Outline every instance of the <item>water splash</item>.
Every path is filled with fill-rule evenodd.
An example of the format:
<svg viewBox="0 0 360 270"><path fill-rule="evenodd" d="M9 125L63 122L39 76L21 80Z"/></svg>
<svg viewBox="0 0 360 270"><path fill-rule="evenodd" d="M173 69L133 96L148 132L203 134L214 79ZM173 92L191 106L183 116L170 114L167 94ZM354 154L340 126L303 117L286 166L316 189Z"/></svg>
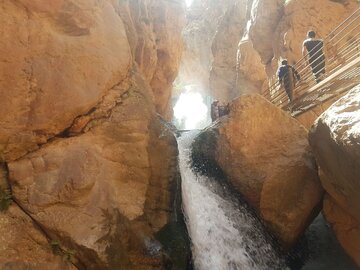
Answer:
<svg viewBox="0 0 360 270"><path fill-rule="evenodd" d="M215 180L202 175L195 174L190 165L190 146L197 132L185 133L178 139L179 147L179 162L182 180L182 190L183 208L187 222L188 231L192 242L192 246L194 265L196 270L263 270L288 269L268 242L257 219L229 192Z"/></svg>

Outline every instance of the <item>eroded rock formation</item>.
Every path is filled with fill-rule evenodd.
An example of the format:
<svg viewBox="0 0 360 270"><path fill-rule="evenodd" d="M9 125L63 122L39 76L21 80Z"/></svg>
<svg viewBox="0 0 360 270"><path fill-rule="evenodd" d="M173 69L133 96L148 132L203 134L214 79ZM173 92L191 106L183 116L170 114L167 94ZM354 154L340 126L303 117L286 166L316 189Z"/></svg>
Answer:
<svg viewBox="0 0 360 270"><path fill-rule="evenodd" d="M232 7L237 0L212 1L206 0L194 0L192 4L188 9L186 13L187 21L183 33L185 46L177 82L180 86L185 85L196 85L197 92L198 91L205 94L209 94L210 88L209 80L210 78L210 72L213 60L212 47L213 40L218 32L218 26L231 6ZM179 95L179 93L175 92L175 96ZM235 44L228 44L228 45L232 46ZM227 40L219 40L219 42Z"/></svg>
<svg viewBox="0 0 360 270"><path fill-rule="evenodd" d="M3 37L0 42L0 52L2 76L7 79L0 81L1 97L1 115L0 150L2 161L15 160L28 152L36 149L50 138L60 133L70 126L75 118L79 115L85 114L94 107L106 92L124 79L128 74L131 63L131 54L124 27L121 19L114 11L111 5L105 1L57 1L51 4L47 1L5 1L1 3L1 29ZM106 27L109 25L117 25L117 27Z"/></svg>
<svg viewBox="0 0 360 270"><path fill-rule="evenodd" d="M303 126L299 125L297 121L258 95L245 95L232 102L230 115L221 119L218 123L201 133L194 144L194 154L195 160L211 160L219 165L234 186L258 212L261 217L267 224L269 228L286 247L291 246L304 231L312 220L320 210L319 206L322 196L322 189L318 178L316 165L307 140L307 131Z"/></svg>
<svg viewBox="0 0 360 270"><path fill-rule="evenodd" d="M71 260L79 269L163 269L171 262L154 235L172 219L175 182L177 177L176 164L177 149L174 136L158 116L157 112L168 118L170 89L177 72L182 50L181 31L184 13L182 1L121 1L103 0L97 1L79 0L35 1L21 0L17 1L5 1L0 4L1 21L0 62L1 77L0 84L0 112L3 116L0 121L0 146L1 162L6 162L8 171L5 175L11 186L13 198L21 207L22 212L14 206L3 217L4 225L10 219L23 220L23 215L30 215L37 225L33 228L30 221L22 227L13 227L14 237L6 238L3 247L12 247L16 231L28 227L28 236L40 238L31 259L24 256L4 256L0 258L1 265L15 259L19 265L42 266L42 260L49 261L42 269L62 269L62 263L48 251L53 240L67 250L74 250ZM46 238L40 239L41 232L46 233ZM25 234L23 242L29 244Z"/></svg>
<svg viewBox="0 0 360 270"><path fill-rule="evenodd" d="M284 7L283 15L277 26L274 40L273 48L276 61L281 58L280 57L288 59L290 63L294 63L301 59L301 55L302 43L306 37L306 33L310 30L315 30L319 38L324 38L352 13L355 11L358 6L354 1L345 0L341 1L321 0L316 2L303 0L290 0ZM325 52L330 57L332 52Z"/></svg>
<svg viewBox="0 0 360 270"><path fill-rule="evenodd" d="M210 89L213 97L224 102L228 102L239 95L236 86L237 73L236 71L238 43L243 33L246 22L246 1L232 1L235 3L231 4L223 16L218 28L212 44L212 48L213 60L210 75Z"/></svg>
<svg viewBox="0 0 360 270"><path fill-rule="evenodd" d="M293 0L287 1L275 0L250 1L229 1L224 13L212 28L216 29L216 35L212 41L212 54L214 58L211 64L213 70L210 78L211 94L215 97L225 101L233 98L242 94L259 93L266 91L269 84L274 83L276 79L274 76L278 67L279 60L286 57L291 64L296 63L301 57L302 43L309 29L315 30L320 38L324 38L338 25L354 11L360 5L354 1L349 0L339 1L323 0L319 1ZM334 47L325 52L329 58L334 55ZM206 8L211 9L211 2L204 4ZM236 79L233 78L236 71Z"/></svg>
<svg viewBox="0 0 360 270"><path fill-rule="evenodd" d="M325 203L325 216L333 226L340 242L348 253L353 257L356 262L360 265L360 200L359 195L360 189L360 185L359 181L360 177L360 128L360 117L359 113L360 105L360 86L357 86L328 109L315 123L310 133L310 142L321 170L320 178L323 186L329 195Z"/></svg>

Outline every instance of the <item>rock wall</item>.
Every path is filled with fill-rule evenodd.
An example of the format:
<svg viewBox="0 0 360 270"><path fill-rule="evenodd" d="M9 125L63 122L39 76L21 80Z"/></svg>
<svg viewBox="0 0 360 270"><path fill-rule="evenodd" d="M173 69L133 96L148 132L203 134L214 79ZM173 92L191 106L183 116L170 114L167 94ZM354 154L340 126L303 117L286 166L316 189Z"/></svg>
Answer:
<svg viewBox="0 0 360 270"><path fill-rule="evenodd" d="M266 91L269 84L274 83L274 78L280 59L287 58L292 64L301 59L302 42L306 37L307 30L314 29L320 38L325 38L331 31L354 11L360 5L356 1L348 0L339 1L325 0L317 1L295 0L285 1L281 0L235 1L228 1L223 13L211 24L204 20L200 21L198 29L211 29L211 33L216 33L213 39L201 39L208 40L212 43L212 60L209 56L211 66L210 83L210 94L216 98L224 101L228 101L242 94L259 93ZM210 2L204 4L204 14L209 14L209 9L216 8ZM192 60L204 51L208 53L206 49L192 53ZM207 48L205 44L200 48ZM207 76L202 76L204 81ZM195 67L193 72L197 74ZM327 51L328 56L332 53ZM203 62L208 64L209 60Z"/></svg>
<svg viewBox="0 0 360 270"><path fill-rule="evenodd" d="M359 6L356 1L346 0L339 1L323 0L317 1L295 0L291 0L284 6L284 13L278 25L277 26L273 46L275 59L286 58L292 63L296 62L301 59L302 42L306 39L306 35L309 30L314 30L319 38L324 38L344 20L354 12ZM325 52L329 56L329 52Z"/></svg>
<svg viewBox="0 0 360 270"><path fill-rule="evenodd" d="M210 85L209 87L210 70L213 58L211 50L212 42L216 34L218 26L231 3L236 2L233 0L218 1L204 0L194 0L192 4L188 9L186 13L186 26L184 27L183 34L185 46L180 68L179 75L177 79L178 89L174 89L174 96L178 96L183 85L196 85L198 91L209 94Z"/></svg>
<svg viewBox="0 0 360 270"><path fill-rule="evenodd" d="M142 73L150 84L155 98L155 104L157 112L170 121L172 116L170 100L172 91L172 85L178 73L183 49L183 42L181 32L185 22L185 17L184 4L182 0L169 1L163 0L158 1L152 0L144 0L140 1L116 1L115 8L125 22L131 48L136 62L139 66Z"/></svg>
<svg viewBox="0 0 360 270"><path fill-rule="evenodd" d="M182 51L181 31L184 11L182 1L55 0L50 3L44 0L20 0L16 1L3 1L0 5L0 30L2 37L0 44L0 111L3 116L0 120L0 159L5 165L5 175L12 189L12 196L21 208L12 207L2 220L8 223L6 219L23 219L23 215L31 216L37 225L28 231L31 237L45 233L46 237L36 242L43 247L37 247L29 259L19 248L19 255L11 254L0 257L0 265L10 263L15 268L24 265L36 266L47 260L55 266L45 265L42 269L67 269L48 250L52 243L64 250L73 252L64 254L80 269L162 269L171 262L154 235L171 220L175 184L177 150L174 136L158 117L156 111L167 117L172 83L176 75ZM11 246L14 238L6 238L3 247ZM19 226L12 228L15 236ZM30 222L22 227L33 227Z"/></svg>
<svg viewBox="0 0 360 270"><path fill-rule="evenodd" d="M359 112L360 106L360 84L334 104L324 113L318 119L312 128L309 136L311 145L314 150L317 160L321 169L320 177L322 184L328 195L324 205L324 210L325 216L333 226L339 240L343 247L354 260L360 265L360 200L358 195L360 190L360 185L359 181L360 175L360 134L359 130L360 122Z"/></svg>
<svg viewBox="0 0 360 270"><path fill-rule="evenodd" d="M238 42L243 34L246 21L246 1L233 1L232 5L230 5L223 17L217 29L217 31L212 44L212 48L213 60L210 75L210 90L213 97L224 102L228 102L238 96L236 85L237 72L236 71Z"/></svg>

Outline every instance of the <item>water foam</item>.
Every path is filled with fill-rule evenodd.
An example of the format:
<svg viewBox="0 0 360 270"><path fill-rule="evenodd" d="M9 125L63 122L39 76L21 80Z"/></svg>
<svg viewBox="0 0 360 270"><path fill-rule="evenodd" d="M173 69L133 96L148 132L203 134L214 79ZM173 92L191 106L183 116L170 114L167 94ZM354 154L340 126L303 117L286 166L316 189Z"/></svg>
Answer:
<svg viewBox="0 0 360 270"><path fill-rule="evenodd" d="M225 190L226 188L214 179L194 173L190 165L190 146L197 132L185 133L178 139L179 147L179 162L182 180L182 196L184 213L187 221L187 225L192 244L193 257L194 265L196 270L264 270L287 269L282 260L277 256L275 251L266 239L264 232L257 219L231 194Z"/></svg>

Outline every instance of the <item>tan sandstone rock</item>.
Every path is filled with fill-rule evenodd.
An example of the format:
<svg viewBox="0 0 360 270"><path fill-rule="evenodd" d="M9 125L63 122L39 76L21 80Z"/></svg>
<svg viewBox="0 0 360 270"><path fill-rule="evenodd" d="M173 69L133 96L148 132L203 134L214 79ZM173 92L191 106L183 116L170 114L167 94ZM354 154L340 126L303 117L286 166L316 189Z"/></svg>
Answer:
<svg viewBox="0 0 360 270"><path fill-rule="evenodd" d="M166 261L159 244L152 235L168 222L171 211L171 170L176 159L176 143L173 137L166 129L162 130L154 113L151 91L138 76L130 82L126 97L110 111L108 118L101 118L90 121L87 126L88 131L80 136L57 140L35 152L15 162L9 163L10 179L14 194L24 208L42 225L52 238L57 239L67 247L76 251L76 258L89 269L153 269L162 269ZM162 169L158 169L160 162Z"/></svg>
<svg viewBox="0 0 360 270"><path fill-rule="evenodd" d="M198 91L207 93L209 90L209 84L210 70L213 58L211 48L213 40L220 22L231 4L234 0L215 1L203 0L194 0L192 4L186 11L186 24L183 31L184 49L177 81L181 84L188 85L196 85L198 90Z"/></svg>
<svg viewBox="0 0 360 270"><path fill-rule="evenodd" d="M360 7L360 3L355 1L349 0L336 1L328 0L311 1L303 0L290 0L285 3L283 10L283 14L271 38L273 41L273 52L274 56L271 64L268 65L267 70L270 84L274 83L273 79L277 80L276 73L278 67L281 59L288 59L289 63L294 65L302 59L302 45L309 30L314 30L317 34L318 38L324 39L358 8ZM350 27L345 29L345 33L351 29L353 33L353 38L340 38L342 34L335 38L336 42L328 40L325 44L324 52L326 58L325 62L327 71L342 63L341 57L337 57L337 52L343 49L343 44L347 42L354 42L356 30ZM305 80L309 77L311 78L311 73L310 69L298 64L296 67L306 86ZM284 91L281 87L278 91Z"/></svg>
<svg viewBox="0 0 360 270"><path fill-rule="evenodd" d="M244 95L232 102L230 115L222 119L214 126L203 132L195 143L195 151L200 151L199 155L216 161L234 186L258 212L260 216L285 247L289 247L296 241L319 211L319 206L322 196L322 190L317 173L317 168L308 143L306 129L284 112L274 106L259 95Z"/></svg>
<svg viewBox="0 0 360 270"><path fill-rule="evenodd" d="M352 257L357 264L360 265L360 223L349 213L347 209L342 208L331 196L327 195L324 200L324 208L323 210L327 220L331 224L340 243L348 254Z"/></svg>
<svg viewBox="0 0 360 270"><path fill-rule="evenodd" d="M359 265L360 259L360 255L358 247L355 243L359 244L360 234L360 200L359 196L360 188L360 123L360 117L359 113L360 105L360 86L357 86L334 104L317 119L309 134L310 142L321 170L320 178L323 186L330 197L328 201L328 208L324 210L326 218L334 225L337 236L344 248L353 258ZM354 239L354 243L351 243L350 239ZM346 220L351 220L351 222L346 222ZM346 215L347 218L343 220Z"/></svg>
<svg viewBox="0 0 360 270"><path fill-rule="evenodd" d="M280 57L288 59L290 63L294 63L298 61L302 58L302 42L306 39L306 35L309 30L314 30L319 38L324 38L340 24L344 20L354 12L360 5L360 4L355 1L349 0L338 1L324 0L315 1L299 0L290 0L284 7L284 14L277 27L274 37L274 49L275 57L278 61ZM333 56L329 47L325 52L328 59ZM340 43L336 46L341 46Z"/></svg>
<svg viewBox="0 0 360 270"><path fill-rule="evenodd" d="M185 12L184 2L179 0L172 1L158 0L142 0L140 1L112 1L116 11L124 22L128 40L130 45L133 57L140 71L144 77L151 85L157 112L168 120L172 117L170 101L172 90L172 84L177 75L183 50L183 42L181 33L184 25L185 16Z"/></svg>
<svg viewBox="0 0 360 270"><path fill-rule="evenodd" d="M236 78L237 76L236 67L238 43L244 31L244 27L246 24L246 1L234 1L233 5L230 5L227 11L224 15L218 28L212 44L213 61L210 76L210 90L214 98L224 102L228 102L239 95L239 94L236 88Z"/></svg>
<svg viewBox="0 0 360 270"><path fill-rule="evenodd" d="M258 51L264 65L266 65L270 63L273 57L273 38L274 32L282 16L284 0L261 0L259 1L253 1L251 11L251 16L249 32L249 36L253 43L254 48Z"/></svg>
<svg viewBox="0 0 360 270"><path fill-rule="evenodd" d="M177 150L174 136L156 115L155 105L162 114L167 114L172 83L176 75L182 51L181 31L183 19L183 2L146 0L136 1L92 0L56 0L51 2L43 0L20 0L0 2L0 32L2 36L0 43L0 114L0 160L8 163L10 182L14 196L20 204L42 227L51 238L61 243L66 249L75 251L75 261L87 269L162 269L169 266L169 259L154 236L169 222L173 213Z"/></svg>
<svg viewBox="0 0 360 270"><path fill-rule="evenodd" d="M265 80L267 79L266 74L264 66L262 65L260 57L258 53L254 48L252 42L247 37L242 39L238 46L237 67L237 72L236 85L240 94L251 94L260 93Z"/></svg>
<svg viewBox="0 0 360 270"><path fill-rule="evenodd" d="M360 184L358 180L360 179L360 146L359 148L360 134L359 130L360 120L359 110L360 108L360 86L357 86L333 105L318 118L311 130L309 135L310 143L313 149L321 170L326 178L323 184L330 194L334 199L338 195L345 198L344 202L337 201L342 204L342 207L348 210L354 217L360 221L360 199L358 195L360 188ZM334 187L334 189L328 190L327 185Z"/></svg>
<svg viewBox="0 0 360 270"><path fill-rule="evenodd" d="M106 0L59 0L50 2L46 0L22 0L18 1L1 1L0 6L0 32L2 37L0 41L0 70L4 79L0 81L0 112L2 116L0 120L0 160L13 160L37 148L39 144L46 143L47 139L61 132L71 125L74 118L87 112L96 105L99 99L110 89L126 77L131 63L131 53L122 21L115 11L112 5Z"/></svg>
<svg viewBox="0 0 360 270"><path fill-rule="evenodd" d="M152 81L157 65L157 56L156 35L153 29L153 19L150 13L150 8L151 0L145 0L141 1L114 1L113 5L118 14L119 14L125 25L127 36L132 52L133 57L142 73L148 82Z"/></svg>
<svg viewBox="0 0 360 270"><path fill-rule="evenodd" d="M305 112L297 116L296 117L296 118L302 125L308 129L310 129L315 122L318 117L324 112L342 96L346 94L346 92L344 92L344 93L323 103L318 105L312 109Z"/></svg>
<svg viewBox="0 0 360 270"><path fill-rule="evenodd" d="M174 0L170 1L162 0L156 0L151 3L149 12L153 18L154 31L156 35L157 53L157 64L155 72L150 84L155 98L154 102L155 102L156 111L168 120L170 120L172 116L171 105L170 101L172 90L172 86L173 82L177 76L182 54L183 44L181 33L182 28L184 25L184 2L181 0Z"/></svg>
<svg viewBox="0 0 360 270"><path fill-rule="evenodd" d="M6 213L0 213L0 268L5 270L16 269L20 270L24 269L33 270L46 270L50 269L67 270L71 270L78 269L69 262L64 262L60 255L58 256L54 255L50 244L46 238L39 229L35 226L30 218L15 205L12 205Z"/></svg>

